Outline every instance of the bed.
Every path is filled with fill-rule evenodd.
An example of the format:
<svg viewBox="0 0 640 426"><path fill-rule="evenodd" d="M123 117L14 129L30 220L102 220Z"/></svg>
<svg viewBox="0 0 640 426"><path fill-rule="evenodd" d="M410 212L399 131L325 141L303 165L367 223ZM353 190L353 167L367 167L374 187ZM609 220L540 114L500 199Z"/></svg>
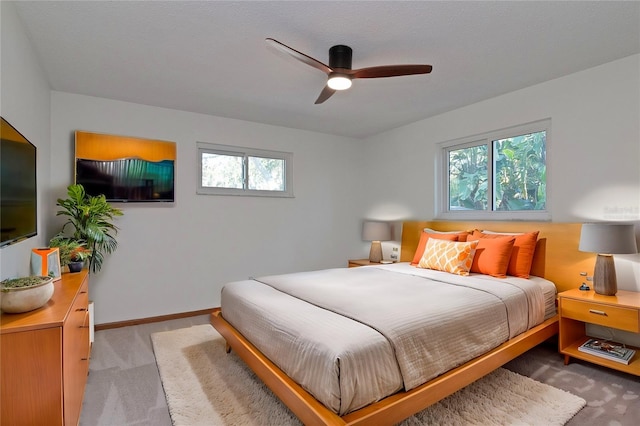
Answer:
<svg viewBox="0 0 640 426"><path fill-rule="evenodd" d="M447 396L556 334L558 328L554 302L556 290L573 286L571 274L583 267L588 258L576 251L580 225L540 223L490 223L493 231L512 232L535 228L538 232L530 279L510 276L498 278L483 274L458 275L410 265L425 227L445 231L481 229L478 225L455 222L404 222L400 264L357 268L343 268L256 278L227 284L222 291L222 307L212 313L211 322L227 341L228 348L234 350L294 413L304 424L394 424Z"/></svg>

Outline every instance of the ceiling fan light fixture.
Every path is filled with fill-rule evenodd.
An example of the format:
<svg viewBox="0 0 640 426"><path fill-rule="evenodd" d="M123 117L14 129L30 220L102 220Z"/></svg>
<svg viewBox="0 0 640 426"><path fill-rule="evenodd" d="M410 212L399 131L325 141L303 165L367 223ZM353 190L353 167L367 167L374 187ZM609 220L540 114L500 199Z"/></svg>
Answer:
<svg viewBox="0 0 640 426"><path fill-rule="evenodd" d="M327 83L314 104L321 104L331 97L337 91L342 91L348 89L352 86L352 80L358 78L368 78L366 79L393 77L422 74L429 74L432 70L432 66L424 64L392 65L375 66L357 69L352 69L352 60L353 50L347 45L333 45L329 50L329 66L272 38L265 39L269 45L293 57L303 63L323 72L328 76Z"/></svg>
<svg viewBox="0 0 640 426"><path fill-rule="evenodd" d="M343 74L331 73L329 77L327 84L331 89L336 90L344 90L348 89L352 86L352 82L350 77Z"/></svg>

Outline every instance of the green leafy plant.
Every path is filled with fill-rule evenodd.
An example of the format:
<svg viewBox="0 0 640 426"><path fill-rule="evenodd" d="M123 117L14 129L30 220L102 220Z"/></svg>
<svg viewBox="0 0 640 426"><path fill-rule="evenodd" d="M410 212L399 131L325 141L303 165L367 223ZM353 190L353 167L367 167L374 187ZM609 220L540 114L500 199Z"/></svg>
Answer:
<svg viewBox="0 0 640 426"><path fill-rule="evenodd" d="M116 250L117 246L116 236L118 229L113 223L113 219L117 216L122 216L123 212L119 209L112 206L107 202L104 195L93 196L87 195L83 186L78 184L68 186L68 199L57 199L57 206L62 208L56 214L66 216L69 220L63 225L62 232L70 225L73 229L72 239L85 242L90 255L84 254L85 258L89 256L89 269L94 272L100 271L106 255Z"/></svg>
<svg viewBox="0 0 640 426"><path fill-rule="evenodd" d="M92 252L86 247L87 243L83 240L76 240L75 238L69 237L60 232L50 240L49 245L51 247L55 247L59 248L60 262L61 266L65 266L74 261L81 261L88 259Z"/></svg>
<svg viewBox="0 0 640 426"><path fill-rule="evenodd" d="M20 277L18 278L6 279L0 282L0 289L3 291L9 291L9 289L23 288L35 286L45 283L51 280L51 277L39 276L29 276L27 277Z"/></svg>
<svg viewBox="0 0 640 426"><path fill-rule="evenodd" d="M91 256L91 251L85 247L80 247L76 248L71 254L71 260L72 262L79 261L84 261L90 258Z"/></svg>
<svg viewBox="0 0 640 426"><path fill-rule="evenodd" d="M533 133L495 141L495 145L496 197L496 210L541 210L546 208L546 131Z"/></svg>

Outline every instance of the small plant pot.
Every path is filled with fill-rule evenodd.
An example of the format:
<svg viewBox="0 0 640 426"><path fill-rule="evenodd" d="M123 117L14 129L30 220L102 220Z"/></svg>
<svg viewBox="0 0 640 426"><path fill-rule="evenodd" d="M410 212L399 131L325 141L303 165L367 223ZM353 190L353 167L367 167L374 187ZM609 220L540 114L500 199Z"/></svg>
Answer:
<svg viewBox="0 0 640 426"><path fill-rule="evenodd" d="M39 308L45 305L50 299L54 292L53 278L49 277L49 279L39 284L26 287L6 288L2 287L0 290L0 309L5 313L21 313L31 311Z"/></svg>
<svg viewBox="0 0 640 426"><path fill-rule="evenodd" d="M69 271L72 273L80 272L82 269L84 265L84 261L73 261L68 263Z"/></svg>

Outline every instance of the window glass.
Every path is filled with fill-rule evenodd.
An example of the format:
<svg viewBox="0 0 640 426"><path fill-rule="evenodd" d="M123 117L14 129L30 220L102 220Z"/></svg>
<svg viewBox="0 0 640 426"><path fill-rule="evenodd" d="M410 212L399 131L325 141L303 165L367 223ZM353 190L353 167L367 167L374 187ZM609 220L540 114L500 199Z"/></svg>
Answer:
<svg viewBox="0 0 640 426"><path fill-rule="evenodd" d="M487 210L487 179L488 175L487 162L487 149L486 145L482 145L466 148L456 149L449 151L449 210Z"/></svg>
<svg viewBox="0 0 640 426"><path fill-rule="evenodd" d="M249 157L248 168L248 188L252 190L285 191L284 175L285 171L285 161L281 159L254 157Z"/></svg>
<svg viewBox="0 0 640 426"><path fill-rule="evenodd" d="M495 167L495 195L494 202L495 210L509 211L516 210L544 210L546 206L546 132L542 131L524 135L508 138L493 141L493 148Z"/></svg>
<svg viewBox="0 0 640 426"><path fill-rule="evenodd" d="M548 220L547 179L547 153L551 123L549 119L536 122L442 143L440 153L441 172L437 174L436 185L436 217L451 219L479 219L484 220L499 219Z"/></svg>
<svg viewBox="0 0 640 426"><path fill-rule="evenodd" d="M197 190L197 194L216 195L238 195L284 197L293 197L292 178L293 154L284 152L264 150L198 142L198 152L199 182Z"/></svg>
<svg viewBox="0 0 640 426"><path fill-rule="evenodd" d="M228 155L204 152L201 158L202 166L201 183L203 187L232 188L243 188L243 176L242 157L233 155Z"/></svg>

